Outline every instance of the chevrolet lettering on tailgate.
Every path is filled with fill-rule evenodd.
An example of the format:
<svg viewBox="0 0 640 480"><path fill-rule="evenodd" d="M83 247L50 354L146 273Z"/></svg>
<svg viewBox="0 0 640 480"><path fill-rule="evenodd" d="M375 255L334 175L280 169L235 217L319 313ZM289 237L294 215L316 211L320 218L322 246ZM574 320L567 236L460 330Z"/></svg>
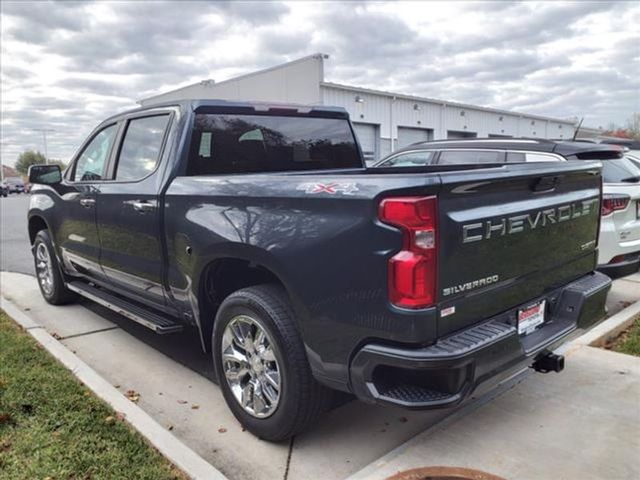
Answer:
<svg viewBox="0 0 640 480"><path fill-rule="evenodd" d="M462 243L470 243L489 239L493 236L503 236L507 234L521 233L525 231L573 220L580 217L598 213L599 200L596 198L551 208L527 214L523 214L463 225L462 230Z"/></svg>

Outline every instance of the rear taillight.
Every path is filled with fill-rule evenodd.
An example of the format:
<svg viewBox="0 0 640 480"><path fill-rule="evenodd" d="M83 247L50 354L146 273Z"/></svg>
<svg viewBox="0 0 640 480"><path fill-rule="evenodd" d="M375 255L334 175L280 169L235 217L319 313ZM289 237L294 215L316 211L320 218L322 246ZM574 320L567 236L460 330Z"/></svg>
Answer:
<svg viewBox="0 0 640 480"><path fill-rule="evenodd" d="M622 194L604 194L602 200L601 215L606 216L612 214L614 211L623 210L627 207L630 201L630 196Z"/></svg>
<svg viewBox="0 0 640 480"><path fill-rule="evenodd" d="M379 210L379 217L381 221L400 228L403 232L404 237L402 250L391 258L388 265L388 285L390 301L397 306L407 308L424 308L434 304L436 299L437 261L437 246L436 241L437 219L437 198L433 197L399 197L386 199L381 202Z"/></svg>

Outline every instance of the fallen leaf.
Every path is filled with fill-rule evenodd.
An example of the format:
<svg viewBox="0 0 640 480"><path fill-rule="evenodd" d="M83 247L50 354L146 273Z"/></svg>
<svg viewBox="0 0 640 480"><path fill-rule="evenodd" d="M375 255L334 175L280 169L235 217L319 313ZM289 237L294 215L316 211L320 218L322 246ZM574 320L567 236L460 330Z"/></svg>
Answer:
<svg viewBox="0 0 640 480"><path fill-rule="evenodd" d="M116 412L115 417L118 421L124 421L125 418L125 414L121 412Z"/></svg>
<svg viewBox="0 0 640 480"><path fill-rule="evenodd" d="M218 431L220 433L226 433L227 431L227 429L223 427L221 428L219 428Z"/></svg>
<svg viewBox="0 0 640 480"><path fill-rule="evenodd" d="M55 332L53 332L52 335L52 337L56 339L57 340L59 340L63 338L58 334Z"/></svg>
<svg viewBox="0 0 640 480"><path fill-rule="evenodd" d="M198 404L194 404L190 407L195 410L195 409L199 409L200 408Z"/></svg>
<svg viewBox="0 0 640 480"><path fill-rule="evenodd" d="M185 400L177 400L177 403L182 404L186 404L189 403Z"/></svg>
<svg viewBox="0 0 640 480"><path fill-rule="evenodd" d="M11 422L12 422L12 418L10 414L6 413L2 413L1 415L0 413L0 424L7 424Z"/></svg>
<svg viewBox="0 0 640 480"><path fill-rule="evenodd" d="M141 395L134 390L127 390L126 395L127 398L131 401L135 403L137 403Z"/></svg>
<svg viewBox="0 0 640 480"><path fill-rule="evenodd" d="M108 423L106 424L111 425L115 423L116 421L115 417L111 416L107 416L105 419L105 423Z"/></svg>

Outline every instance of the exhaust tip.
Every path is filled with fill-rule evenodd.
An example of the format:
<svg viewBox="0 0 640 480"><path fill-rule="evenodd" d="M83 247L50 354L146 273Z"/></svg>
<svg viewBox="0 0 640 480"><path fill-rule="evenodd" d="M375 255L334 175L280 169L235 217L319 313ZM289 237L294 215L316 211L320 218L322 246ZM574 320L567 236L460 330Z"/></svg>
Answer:
<svg viewBox="0 0 640 480"><path fill-rule="evenodd" d="M543 373L556 372L561 372L564 368L565 363L565 359L563 355L559 355L549 352L545 352L539 356L533 363L532 368L537 372Z"/></svg>

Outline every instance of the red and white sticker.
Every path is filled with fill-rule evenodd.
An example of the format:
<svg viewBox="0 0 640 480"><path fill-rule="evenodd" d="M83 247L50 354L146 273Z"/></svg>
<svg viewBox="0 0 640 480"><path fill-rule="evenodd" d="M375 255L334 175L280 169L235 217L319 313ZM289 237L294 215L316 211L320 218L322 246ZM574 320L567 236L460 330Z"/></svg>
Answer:
<svg viewBox="0 0 640 480"><path fill-rule="evenodd" d="M534 331L536 327L544 322L545 309L546 301L542 301L524 309L518 310L518 334L528 334Z"/></svg>

